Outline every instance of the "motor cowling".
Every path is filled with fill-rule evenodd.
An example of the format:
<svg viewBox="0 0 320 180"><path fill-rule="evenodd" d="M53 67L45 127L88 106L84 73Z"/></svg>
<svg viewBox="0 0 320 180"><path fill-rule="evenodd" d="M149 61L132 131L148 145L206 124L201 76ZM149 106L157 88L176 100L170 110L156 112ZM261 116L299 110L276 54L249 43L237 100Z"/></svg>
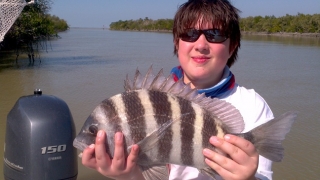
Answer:
<svg viewBox="0 0 320 180"><path fill-rule="evenodd" d="M41 90L36 90L33 95L20 97L9 113L7 117L4 153L4 176L6 180L76 180L78 171L77 166L77 151L72 145L75 134L75 127L71 113L66 103L62 100L54 96L46 95L42 95Z"/></svg>

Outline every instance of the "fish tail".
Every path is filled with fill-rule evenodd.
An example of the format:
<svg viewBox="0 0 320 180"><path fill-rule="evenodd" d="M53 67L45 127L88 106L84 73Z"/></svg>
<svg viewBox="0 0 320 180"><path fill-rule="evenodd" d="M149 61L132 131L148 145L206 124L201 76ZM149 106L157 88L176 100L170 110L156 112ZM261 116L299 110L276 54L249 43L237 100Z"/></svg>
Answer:
<svg viewBox="0 0 320 180"><path fill-rule="evenodd" d="M251 140L259 154L270 160L275 162L279 162L283 159L284 153L284 149L282 145L282 141L284 140L286 135L290 130L293 123L297 115L297 112L287 112L279 117L257 127L248 133L250 137L245 139Z"/></svg>

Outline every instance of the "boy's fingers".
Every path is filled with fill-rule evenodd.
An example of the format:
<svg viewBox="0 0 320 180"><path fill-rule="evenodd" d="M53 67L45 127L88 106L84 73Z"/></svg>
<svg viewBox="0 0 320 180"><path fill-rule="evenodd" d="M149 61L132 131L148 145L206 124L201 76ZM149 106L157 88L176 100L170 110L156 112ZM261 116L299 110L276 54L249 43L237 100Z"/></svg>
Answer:
<svg viewBox="0 0 320 180"><path fill-rule="evenodd" d="M224 138L226 141L234 145L233 148L227 149L225 149L225 152L229 154L231 158L235 160L236 162L240 162L242 161L244 156L255 157L259 156L253 144L250 142L240 137L232 135L226 135Z"/></svg>
<svg viewBox="0 0 320 180"><path fill-rule="evenodd" d="M133 168L136 164L137 158L138 160L139 149L138 145L133 145L131 149L131 151L127 159L127 169L129 169Z"/></svg>
<svg viewBox="0 0 320 180"><path fill-rule="evenodd" d="M226 175L231 173L231 172L225 169L218 164L207 158L205 160L206 164L216 171L219 175L223 175L225 177Z"/></svg>
<svg viewBox="0 0 320 180"><path fill-rule="evenodd" d="M114 168L119 170L123 170L125 167L125 160L126 158L124 152L123 135L121 132L117 132L115 135L115 147L114 156L112 160L112 163Z"/></svg>
<svg viewBox="0 0 320 180"><path fill-rule="evenodd" d="M106 135L104 131L100 130L97 135L96 139L95 150L95 155L97 163L97 166L101 168L102 169L108 169L111 163L111 160L109 156L106 152L106 142L105 144Z"/></svg>
<svg viewBox="0 0 320 180"><path fill-rule="evenodd" d="M232 168L236 165L234 161L233 161L229 158L214 151L212 151L208 149L204 149L203 152L204 156L208 158L206 158L206 163L212 168L216 171L222 172L226 171L231 172L233 172L234 168Z"/></svg>
<svg viewBox="0 0 320 180"><path fill-rule="evenodd" d="M88 148L84 149L84 150L82 154L82 164L90 168L95 169L96 169L96 165L95 152L95 145L93 144L91 144Z"/></svg>

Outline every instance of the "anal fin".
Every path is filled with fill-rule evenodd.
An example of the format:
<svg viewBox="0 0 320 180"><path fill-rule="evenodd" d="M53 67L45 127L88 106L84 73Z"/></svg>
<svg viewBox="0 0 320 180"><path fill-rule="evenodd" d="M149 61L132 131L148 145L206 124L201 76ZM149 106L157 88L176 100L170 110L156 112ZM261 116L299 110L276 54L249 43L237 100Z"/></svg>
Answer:
<svg viewBox="0 0 320 180"><path fill-rule="evenodd" d="M215 176L218 174L214 171L214 170L209 167L203 169L201 169L200 172L207 175L213 179L214 180L216 180Z"/></svg>
<svg viewBox="0 0 320 180"><path fill-rule="evenodd" d="M162 165L160 166L140 166L142 171L142 173L145 179L148 180L168 180L169 178L169 173L167 168L166 165Z"/></svg>

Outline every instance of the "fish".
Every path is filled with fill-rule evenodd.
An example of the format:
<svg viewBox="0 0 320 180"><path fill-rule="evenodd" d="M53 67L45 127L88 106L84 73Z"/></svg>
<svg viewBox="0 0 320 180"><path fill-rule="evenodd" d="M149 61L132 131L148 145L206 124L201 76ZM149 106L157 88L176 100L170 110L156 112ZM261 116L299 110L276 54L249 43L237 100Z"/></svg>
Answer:
<svg viewBox="0 0 320 180"><path fill-rule="evenodd" d="M297 112L291 111L284 114L279 117L259 126L248 132L242 133L245 125L241 113L231 104L223 100L216 98L211 98L197 92L197 89L191 88L190 84L185 84L182 80L174 81L171 74L164 77L162 68L155 76L151 66L143 77L138 69L137 70L132 81L127 74L124 85L125 91L104 100L98 105L88 117L79 133L74 140L73 146L82 151L90 145L95 143L96 134L100 130L104 130L107 136L106 141L106 150L111 159L114 154L114 137L116 132L122 132L124 138L125 154L127 157L133 144L139 145L139 152L137 164L141 169L145 179L150 180L159 180L168 179L169 175L165 164L175 164L193 167L215 179L216 172L205 163L205 158L202 153L203 148L207 148L220 153L219 150L209 143L209 137L214 136L223 138L225 134L233 134L249 140L255 147L259 154L275 162L281 161L284 156L284 149L281 144L297 116Z"/></svg>

